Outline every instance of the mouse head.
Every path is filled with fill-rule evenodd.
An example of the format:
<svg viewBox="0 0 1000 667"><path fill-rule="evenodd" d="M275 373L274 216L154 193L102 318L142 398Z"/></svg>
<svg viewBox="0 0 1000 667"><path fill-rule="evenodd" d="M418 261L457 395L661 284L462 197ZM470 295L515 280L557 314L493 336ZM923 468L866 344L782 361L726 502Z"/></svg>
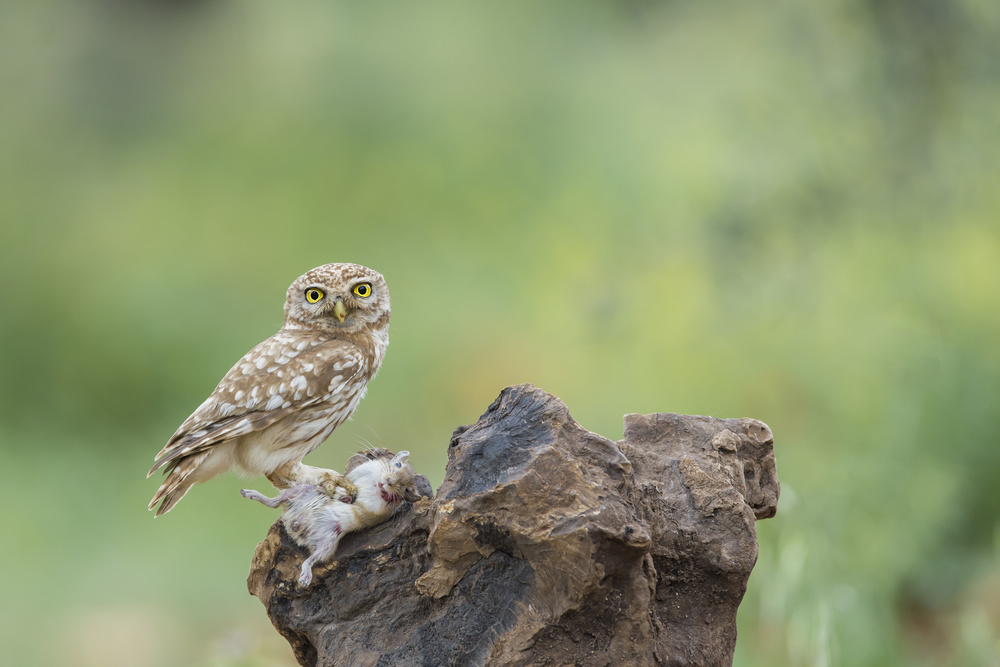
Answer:
<svg viewBox="0 0 1000 667"><path fill-rule="evenodd" d="M386 490L406 500L413 501L419 498L415 484L415 476L412 466L408 463L409 452L404 450L396 454L390 459L383 459L385 468L385 479L384 483Z"/></svg>

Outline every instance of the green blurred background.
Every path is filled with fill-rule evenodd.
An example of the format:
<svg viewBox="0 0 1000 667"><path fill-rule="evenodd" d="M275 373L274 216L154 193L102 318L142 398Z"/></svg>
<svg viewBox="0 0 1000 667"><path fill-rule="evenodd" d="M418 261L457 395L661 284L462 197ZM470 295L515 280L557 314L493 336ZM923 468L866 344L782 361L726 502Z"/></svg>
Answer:
<svg viewBox="0 0 1000 667"><path fill-rule="evenodd" d="M144 478L154 454L243 352L279 328L285 288L298 274L327 261L357 261L383 271L392 291L393 320L388 358L356 415L307 461L336 468L362 443L412 450L415 466L439 484L451 430L476 420L504 385L529 381L560 396L584 427L620 439L623 413L674 412L760 418L773 428L782 491L777 518L759 523L760 557L740 612L736 665L995 665L1000 634L1000 148L1000 4L993 0L780 0L770 3L590 2L417 3L232 0L16 0L0 5L0 461L5 498L0 549L0 664L152 667L292 665L291 654L243 583L254 548L276 516L240 498L235 475L195 488L173 512L157 521L144 509L158 482Z"/></svg>

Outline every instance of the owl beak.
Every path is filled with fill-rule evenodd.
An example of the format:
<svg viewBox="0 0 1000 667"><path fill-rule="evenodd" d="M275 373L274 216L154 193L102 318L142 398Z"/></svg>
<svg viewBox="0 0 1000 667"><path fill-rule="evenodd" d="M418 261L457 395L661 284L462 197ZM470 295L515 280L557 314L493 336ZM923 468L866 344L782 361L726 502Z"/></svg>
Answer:
<svg viewBox="0 0 1000 667"><path fill-rule="evenodd" d="M339 322L343 323L347 312L346 306L342 301L338 299L335 303L333 310L333 313L337 318Z"/></svg>

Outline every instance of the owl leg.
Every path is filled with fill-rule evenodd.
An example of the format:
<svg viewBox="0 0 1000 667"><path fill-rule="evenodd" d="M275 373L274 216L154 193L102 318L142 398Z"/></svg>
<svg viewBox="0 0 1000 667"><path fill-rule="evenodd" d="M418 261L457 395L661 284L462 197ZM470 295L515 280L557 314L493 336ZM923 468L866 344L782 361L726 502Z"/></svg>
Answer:
<svg viewBox="0 0 1000 667"><path fill-rule="evenodd" d="M297 484L309 484L322 487L330 497L336 497L336 489L340 486L350 497L350 503L356 499L358 491L356 485L344 475L335 471L311 466L296 462L278 468L265 476L278 488L284 489Z"/></svg>
<svg viewBox="0 0 1000 667"><path fill-rule="evenodd" d="M357 486L347 477L335 471L323 471L327 473L320 485L332 499L337 497L337 489L341 488L347 493L339 498L344 502L352 503L356 500L358 493Z"/></svg>

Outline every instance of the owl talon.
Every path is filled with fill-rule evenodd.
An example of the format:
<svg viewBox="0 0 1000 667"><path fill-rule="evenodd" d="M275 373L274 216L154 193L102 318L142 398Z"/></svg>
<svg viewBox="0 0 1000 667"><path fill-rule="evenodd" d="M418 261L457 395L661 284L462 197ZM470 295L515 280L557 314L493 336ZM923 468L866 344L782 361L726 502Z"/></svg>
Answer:
<svg viewBox="0 0 1000 667"><path fill-rule="evenodd" d="M357 497L358 491L357 487L350 479L343 475L338 474L327 477L320 485L331 498L338 498L337 489L338 488L342 489L347 495L339 498L343 502L353 503Z"/></svg>

